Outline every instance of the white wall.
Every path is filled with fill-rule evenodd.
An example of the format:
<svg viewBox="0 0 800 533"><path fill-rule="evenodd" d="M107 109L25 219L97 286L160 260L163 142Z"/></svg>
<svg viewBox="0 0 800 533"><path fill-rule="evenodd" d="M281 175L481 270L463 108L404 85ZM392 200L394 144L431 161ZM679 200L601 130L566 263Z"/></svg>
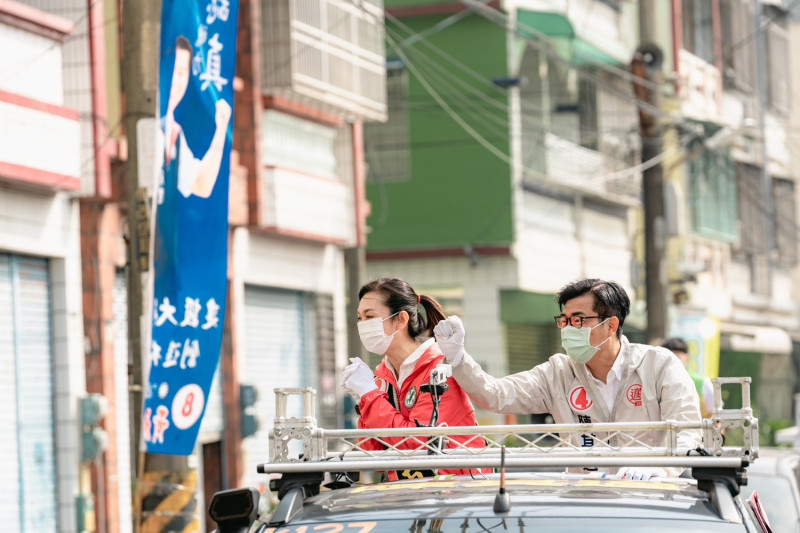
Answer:
<svg viewBox="0 0 800 533"><path fill-rule="evenodd" d="M89 47L89 24L90 18L87 14L88 5L94 6L96 2L88 3L84 0L19 0L24 4L61 17L74 23L74 30L60 42L59 46L52 47L59 49L64 61L55 66L60 79L59 84L63 84L63 105L80 113L80 133L75 135L80 144L80 156L81 192L86 195L94 195L95 182L93 122L91 80L91 57ZM106 20L105 32L112 32L114 25L111 20ZM55 71L51 70L45 83L54 83ZM38 57L28 65L32 67L40 63L42 57ZM112 130L119 125L109 124Z"/></svg>
<svg viewBox="0 0 800 533"><path fill-rule="evenodd" d="M0 22L0 49L5 51L0 57L0 70L3 74L0 78L0 90L6 91L51 104L62 105L64 100L64 94L61 75L62 63L61 46L54 46L54 40ZM52 74L59 73L58 77Z"/></svg>
<svg viewBox="0 0 800 533"><path fill-rule="evenodd" d="M0 162L17 165L76 178L80 177L81 167L79 148L79 139L80 125L78 121L31 108L0 101Z"/></svg>
<svg viewBox="0 0 800 533"><path fill-rule="evenodd" d="M40 194L13 188L7 185L0 185L0 249L13 252L33 255L63 257L68 255L72 233L79 234L79 227L73 213L77 206L70 200L66 193L53 194Z"/></svg>
<svg viewBox="0 0 800 533"><path fill-rule="evenodd" d="M597 278L613 280L624 286L632 297L631 266L633 256L629 220L576 205L572 202L547 197L527 192L523 200L522 227L515 249L519 262L519 289L542 293L555 293L568 282L582 278Z"/></svg>
<svg viewBox="0 0 800 533"><path fill-rule="evenodd" d="M261 146L264 155L262 219L265 225L293 235L317 237L349 245L355 244L355 215L352 168L347 162L351 161L352 142L347 125L337 128L316 123L273 110L263 112L263 134Z"/></svg>

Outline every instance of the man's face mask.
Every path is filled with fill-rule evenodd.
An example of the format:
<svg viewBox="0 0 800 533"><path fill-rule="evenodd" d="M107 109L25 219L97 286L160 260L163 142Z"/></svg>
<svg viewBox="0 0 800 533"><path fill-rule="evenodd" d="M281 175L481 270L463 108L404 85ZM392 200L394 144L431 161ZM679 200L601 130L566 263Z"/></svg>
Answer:
<svg viewBox="0 0 800 533"><path fill-rule="evenodd" d="M595 326L590 328L589 327L577 328L571 325L568 325L560 330L561 331L562 345L569 356L572 360L578 363L587 363L596 353L601 345L610 339L610 336L596 346L590 345L590 339L591 331L609 319L607 318Z"/></svg>
<svg viewBox="0 0 800 533"><path fill-rule="evenodd" d="M398 312L384 319L377 317L372 319L360 321L357 325L361 341L367 351L379 355L384 355L397 333L397 330L391 335L386 335L384 329L383 322L395 316Z"/></svg>

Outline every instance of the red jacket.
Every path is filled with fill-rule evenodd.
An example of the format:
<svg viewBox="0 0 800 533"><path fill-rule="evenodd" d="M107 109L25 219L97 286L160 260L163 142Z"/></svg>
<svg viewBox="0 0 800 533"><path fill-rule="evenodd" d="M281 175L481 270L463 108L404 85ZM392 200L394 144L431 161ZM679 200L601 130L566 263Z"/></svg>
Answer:
<svg viewBox="0 0 800 533"><path fill-rule="evenodd" d="M402 388L398 388L394 373L386 366L385 361L380 363L375 370L377 390L373 390L362 397L359 403L360 418L358 424L359 428L413 428L430 425L433 406L432 395L428 393L420 393L420 386L429 383L431 372L439 364L444 363L444 357L437 344L433 343L418 359L412 372L403 382ZM438 421L436 425L459 426L477 426L473 405L466 394L452 377L447 380L448 390L440 397ZM473 448L484 448L485 444L483 438L465 435L451 438ZM384 447L374 439L360 444L363 448L377 450ZM420 443L409 440L397 446L402 449L414 449L420 447ZM470 474L470 469L442 470L438 474ZM383 439L395 445L404 439L400 437ZM452 448L456 447L455 443L449 442L446 447ZM422 477L419 473L406 477ZM473 468L473 473L480 471Z"/></svg>

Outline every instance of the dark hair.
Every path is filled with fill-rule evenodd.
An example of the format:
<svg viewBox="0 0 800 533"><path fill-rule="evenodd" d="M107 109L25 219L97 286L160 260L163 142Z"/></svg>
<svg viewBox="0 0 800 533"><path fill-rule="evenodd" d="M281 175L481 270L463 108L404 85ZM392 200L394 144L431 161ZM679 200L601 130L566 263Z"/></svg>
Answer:
<svg viewBox="0 0 800 533"><path fill-rule="evenodd" d="M188 61L191 66L191 57L193 53L193 48L191 44L187 38L180 34L176 39L175 48L176 52L181 49L188 51L190 56Z"/></svg>
<svg viewBox="0 0 800 533"><path fill-rule="evenodd" d="M175 42L176 50L181 49L186 50L193 54L193 48L191 44L187 38L183 35L179 35L176 39L176 44Z"/></svg>
<svg viewBox="0 0 800 533"><path fill-rule="evenodd" d="M409 315L408 332L412 338L420 337L423 333L433 336L433 327L440 321L445 319L445 313L441 306L433 297L425 295L418 295L408 283L396 277L382 277L365 284L359 291L359 301L367 292L380 292L384 297L384 303L390 310L390 315L404 311ZM418 312L418 304L421 304L424 310L424 316Z"/></svg>
<svg viewBox="0 0 800 533"><path fill-rule="evenodd" d="M677 337L667 338L662 344L662 347L666 348L673 352L682 352L688 354L688 346L684 339Z"/></svg>
<svg viewBox="0 0 800 533"><path fill-rule="evenodd" d="M562 287L557 296L559 308L562 312L567 301L590 292L594 296L595 302L593 308L597 315L607 317L617 316L619 323L617 331L618 338L621 334L624 321L630 311L630 300L625 290L617 283L613 281L608 281L592 278L573 282Z"/></svg>

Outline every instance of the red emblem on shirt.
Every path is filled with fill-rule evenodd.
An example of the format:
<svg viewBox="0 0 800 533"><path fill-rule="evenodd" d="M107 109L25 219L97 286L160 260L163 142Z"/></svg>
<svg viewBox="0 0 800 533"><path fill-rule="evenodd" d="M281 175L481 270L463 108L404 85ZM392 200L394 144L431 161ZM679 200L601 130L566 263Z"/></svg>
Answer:
<svg viewBox="0 0 800 533"><path fill-rule="evenodd" d="M585 389L583 386L576 386L570 391L569 398L569 402L572 408L577 411L584 411L588 409L593 405L593 401L589 398Z"/></svg>
<svg viewBox="0 0 800 533"><path fill-rule="evenodd" d="M627 400L633 405L637 407L642 406L642 388L641 384L635 384L627 389L626 396Z"/></svg>

